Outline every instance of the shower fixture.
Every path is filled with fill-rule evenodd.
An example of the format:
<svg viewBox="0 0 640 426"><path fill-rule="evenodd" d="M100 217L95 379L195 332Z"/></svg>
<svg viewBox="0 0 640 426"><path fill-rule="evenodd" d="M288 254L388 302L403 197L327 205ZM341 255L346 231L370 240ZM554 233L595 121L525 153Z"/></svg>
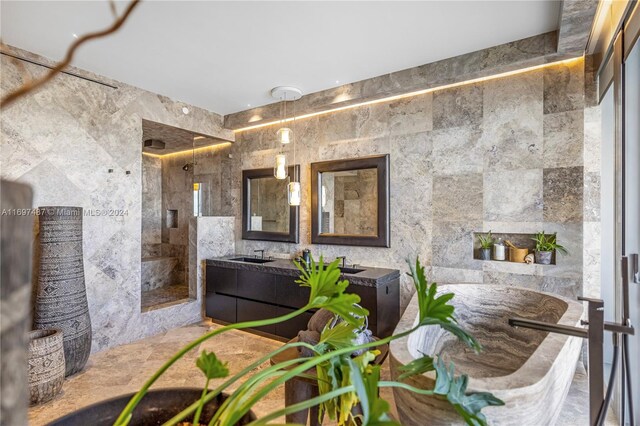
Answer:
<svg viewBox="0 0 640 426"><path fill-rule="evenodd" d="M165 149L165 142L159 139L148 139L144 141L144 148L156 149L160 150Z"/></svg>

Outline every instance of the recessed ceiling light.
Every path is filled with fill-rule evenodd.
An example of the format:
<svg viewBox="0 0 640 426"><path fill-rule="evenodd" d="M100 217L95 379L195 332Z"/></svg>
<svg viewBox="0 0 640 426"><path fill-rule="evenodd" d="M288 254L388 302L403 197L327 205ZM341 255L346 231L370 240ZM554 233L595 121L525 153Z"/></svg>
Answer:
<svg viewBox="0 0 640 426"><path fill-rule="evenodd" d="M247 104L247 107L251 107L251 104Z"/></svg>
<svg viewBox="0 0 640 426"><path fill-rule="evenodd" d="M338 80L336 80L335 83L338 84L341 82Z"/></svg>
<svg viewBox="0 0 640 426"><path fill-rule="evenodd" d="M72 36L76 39L80 38L79 37L76 33L73 33Z"/></svg>
<svg viewBox="0 0 640 426"><path fill-rule="evenodd" d="M182 110L182 111L186 116L189 112L189 109L187 107L183 107Z"/></svg>

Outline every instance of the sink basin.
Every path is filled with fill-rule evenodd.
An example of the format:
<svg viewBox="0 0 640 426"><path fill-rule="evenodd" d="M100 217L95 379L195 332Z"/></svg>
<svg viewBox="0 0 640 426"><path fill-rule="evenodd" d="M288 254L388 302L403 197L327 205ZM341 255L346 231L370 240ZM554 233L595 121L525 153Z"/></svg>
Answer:
<svg viewBox="0 0 640 426"><path fill-rule="evenodd" d="M338 267L339 270L344 274L356 274L364 271L364 269L355 268L345 267ZM325 264L325 267L329 265L327 264Z"/></svg>
<svg viewBox="0 0 640 426"><path fill-rule="evenodd" d="M272 262L274 261L270 259L255 258L253 257L240 257L236 258L233 258L229 260L235 261L239 261L251 263L262 264Z"/></svg>
<svg viewBox="0 0 640 426"><path fill-rule="evenodd" d="M342 273L351 274L356 274L360 272L364 271L364 269L351 268L347 267L339 267L339 268Z"/></svg>

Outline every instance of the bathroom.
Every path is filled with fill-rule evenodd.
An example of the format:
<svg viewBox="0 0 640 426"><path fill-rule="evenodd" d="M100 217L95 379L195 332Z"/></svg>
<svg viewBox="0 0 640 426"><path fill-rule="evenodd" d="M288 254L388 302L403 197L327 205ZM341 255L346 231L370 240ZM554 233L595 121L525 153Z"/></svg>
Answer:
<svg viewBox="0 0 640 426"><path fill-rule="evenodd" d="M375 335L390 335L414 299L415 288L406 259L421 259L430 281L443 285L459 283L509 293L511 287L573 300L580 296L605 299L605 321L620 322L620 288L611 284L617 275L615 248L615 169L614 90L607 90L606 64L597 55L603 46L587 39L596 28L607 46L606 7L597 3L579 12L591 17L579 25L559 19L571 16L573 2L504 2L503 6L522 27L534 13L540 26L529 23L528 33L513 33L436 56L415 55L411 61L353 77L327 76L315 86L279 69L276 59L260 57L278 77L268 81L234 81L237 94L244 85L260 85L253 97L229 94L223 81L203 90L216 67L203 71L184 70L201 88L162 85L80 54L70 73L61 75L2 110L1 178L29 184L33 189L32 206L81 206L84 278L92 331L90 359L84 370L64 382L62 394L28 411L29 424L41 424L107 398L135 392L158 367L185 344L221 324L271 318L299 307L279 300L280 277L297 278L292 261L308 249L315 258L365 272L345 273L370 313L369 324ZM312 26L320 39L319 18L340 15L339 23L362 12L355 3L328 7L269 2L264 5L205 2L187 7L171 2L159 5L141 4L104 54L143 46L146 39L134 30L175 17L199 19L221 11L255 17L290 13L307 25L311 9L319 14ZM52 48L26 29L47 17L31 5L8 2L2 18L2 95L42 72L73 39ZM222 346L212 339L200 348L214 351L236 371L304 330L310 313L297 323L251 333L234 331ZM578 368L567 380L555 424L590 424L586 348L575 338L570 358ZM387 14L418 28L418 16L440 12L459 19L462 8L474 8L473 2L417 2L414 6L381 2L358 27L373 37L375 24ZM533 254L537 232L555 235L567 254L556 251L549 265L496 258L494 243L507 241ZM237 264L237 290L242 292L240 275L272 269L275 292L267 297L257 275L243 295L218 294L210 289L211 267L231 269ZM193 364L197 353L157 382L160 387L205 385ZM252 408L260 417L283 405L284 390L280 388ZM606 422L618 425L624 405L619 377ZM220 47L241 69L256 65L236 47ZM274 56L282 54L289 68L310 67L288 49L272 47ZM287 204L287 184L267 188L267 182L299 183L299 206ZM169 299L151 300L147 297L152 282L170 284ZM604 377L608 380L613 355L610 334L604 333ZM615 1L608 11L622 21L636 19L631 5L618 12ZM492 232L490 260L481 260L480 237ZM286 180L274 179L277 155L285 155ZM637 328L637 284L630 282L630 307ZM487 26L469 23L467 41L487 33ZM486 417L499 424L506 407L490 407ZM374 170L376 176L355 189L351 180ZM50 31L69 31L73 24L62 18ZM211 34L228 41L231 22ZM273 98L270 92L284 83L299 86L300 94L288 86ZM127 214L97 216L86 212L116 209ZM290 143L282 144L278 129L290 128ZM382 375L390 379L389 365L395 357L393 345ZM629 69L637 65L637 46L629 55ZM496 25L507 25L493 14L482 16ZM632 174L626 178L627 190L638 189ZM381 294L369 291L365 280L374 280ZM630 349L637 354L637 335L630 335ZM230 260L240 258L272 261L263 264ZM384 387L380 393L391 402L395 395ZM586 305L573 326L588 317ZM153 79L170 74L158 67ZM629 71L627 88L637 84ZM87 13L100 13L81 2ZM637 253L630 244L622 253ZM629 219L625 232L635 233ZM294 42L282 33L282 42ZM101 27L95 24L78 32Z"/></svg>

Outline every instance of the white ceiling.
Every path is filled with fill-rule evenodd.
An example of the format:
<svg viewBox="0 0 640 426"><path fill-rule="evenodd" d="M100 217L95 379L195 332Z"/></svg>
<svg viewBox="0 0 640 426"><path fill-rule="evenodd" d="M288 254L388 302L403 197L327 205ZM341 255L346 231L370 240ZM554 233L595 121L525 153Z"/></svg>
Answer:
<svg viewBox="0 0 640 426"><path fill-rule="evenodd" d="M81 49L74 62L75 66L222 114L226 114L273 102L269 94L271 87L291 84L309 93L431 62L557 29L560 1L448 1L416 2L383 1L377 2L270 2L219 2L147 1L140 4L120 32L106 39L92 42ZM0 5L1 23L0 32L4 42L54 59L60 59L75 33L80 34L107 26L112 20L107 1L3 1ZM125 3L118 3L119 10L123 10Z"/></svg>

